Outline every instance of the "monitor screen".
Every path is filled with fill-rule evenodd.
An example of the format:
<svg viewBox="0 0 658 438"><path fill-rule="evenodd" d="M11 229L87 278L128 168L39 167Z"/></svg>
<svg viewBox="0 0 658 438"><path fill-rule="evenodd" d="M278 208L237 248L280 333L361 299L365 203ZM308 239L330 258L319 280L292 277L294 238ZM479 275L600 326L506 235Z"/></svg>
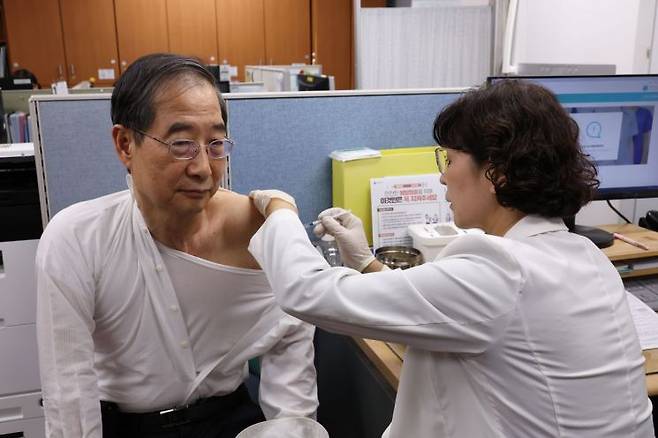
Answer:
<svg viewBox="0 0 658 438"><path fill-rule="evenodd" d="M329 77L324 75L317 75L301 73L297 75L298 91L309 91L330 90L330 84Z"/></svg>
<svg viewBox="0 0 658 438"><path fill-rule="evenodd" d="M33 89L33 84L30 78L26 78L4 77L6 78L0 78L0 88L4 90L12 90Z"/></svg>
<svg viewBox="0 0 658 438"><path fill-rule="evenodd" d="M580 129L579 140L584 151L596 162L599 173L600 186L595 199L613 199L658 197L658 133L653 133L653 120L658 104L658 75L618 75L614 76L569 76L495 77L489 78L490 82L508 79L521 79L537 83L551 90L577 123Z"/></svg>

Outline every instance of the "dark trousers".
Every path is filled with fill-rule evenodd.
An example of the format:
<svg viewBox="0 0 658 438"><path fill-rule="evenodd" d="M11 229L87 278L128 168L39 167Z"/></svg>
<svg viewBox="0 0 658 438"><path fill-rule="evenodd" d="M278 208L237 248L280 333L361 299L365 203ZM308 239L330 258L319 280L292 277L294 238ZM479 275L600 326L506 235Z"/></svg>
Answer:
<svg viewBox="0 0 658 438"><path fill-rule="evenodd" d="M251 400L243 384L236 391L225 396L203 399L189 407L177 410L139 414L121 412L115 403L101 401L103 438L235 438L239 432L251 425L265 420L261 408Z"/></svg>

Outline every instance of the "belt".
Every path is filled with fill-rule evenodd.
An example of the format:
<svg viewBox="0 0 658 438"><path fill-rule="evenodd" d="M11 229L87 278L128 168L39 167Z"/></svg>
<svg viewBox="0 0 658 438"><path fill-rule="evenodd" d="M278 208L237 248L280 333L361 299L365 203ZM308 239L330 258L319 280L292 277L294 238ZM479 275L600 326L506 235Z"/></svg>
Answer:
<svg viewBox="0 0 658 438"><path fill-rule="evenodd" d="M131 413L121 412L117 404L113 402L101 401L101 409L104 421L118 423L119 428L144 432L150 430L166 429L204 420L213 416L221 416L241 404L251 402L249 395L245 386L241 384L234 392L223 396L217 396L201 399L185 406L145 413Z"/></svg>

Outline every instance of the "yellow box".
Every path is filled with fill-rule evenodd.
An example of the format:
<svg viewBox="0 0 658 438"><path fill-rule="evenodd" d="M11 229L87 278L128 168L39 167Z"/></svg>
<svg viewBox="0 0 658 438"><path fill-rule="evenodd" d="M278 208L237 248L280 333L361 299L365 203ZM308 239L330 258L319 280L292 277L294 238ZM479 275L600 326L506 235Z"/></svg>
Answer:
<svg viewBox="0 0 658 438"><path fill-rule="evenodd" d="M401 148L381 150L382 157L355 160L351 161L340 161L332 159L332 190L333 206L349 209L357 216L362 219L369 244L372 245L372 228L370 186L370 179L379 177L424 174L438 173L434 152L437 146L423 146L425 147Z"/></svg>

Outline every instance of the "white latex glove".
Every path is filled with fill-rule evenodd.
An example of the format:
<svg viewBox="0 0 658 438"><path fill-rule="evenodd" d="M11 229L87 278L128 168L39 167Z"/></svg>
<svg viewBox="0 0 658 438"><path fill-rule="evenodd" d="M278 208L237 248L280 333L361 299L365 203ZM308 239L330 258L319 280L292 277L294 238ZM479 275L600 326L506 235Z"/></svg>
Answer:
<svg viewBox="0 0 658 438"><path fill-rule="evenodd" d="M322 211L318 216L319 223L315 226L313 233L320 237L327 233L334 237L339 248L341 259L346 266L362 272L375 258L369 248L362 222L358 217L347 211L341 208L332 208Z"/></svg>
<svg viewBox="0 0 658 438"><path fill-rule="evenodd" d="M250 192L249 196L253 201L253 203L256 208L262 215L266 217L266 210L269 204L272 199L279 199L284 201L290 204L294 207L297 208L294 198L288 194L279 190L272 189L268 190L255 190Z"/></svg>

